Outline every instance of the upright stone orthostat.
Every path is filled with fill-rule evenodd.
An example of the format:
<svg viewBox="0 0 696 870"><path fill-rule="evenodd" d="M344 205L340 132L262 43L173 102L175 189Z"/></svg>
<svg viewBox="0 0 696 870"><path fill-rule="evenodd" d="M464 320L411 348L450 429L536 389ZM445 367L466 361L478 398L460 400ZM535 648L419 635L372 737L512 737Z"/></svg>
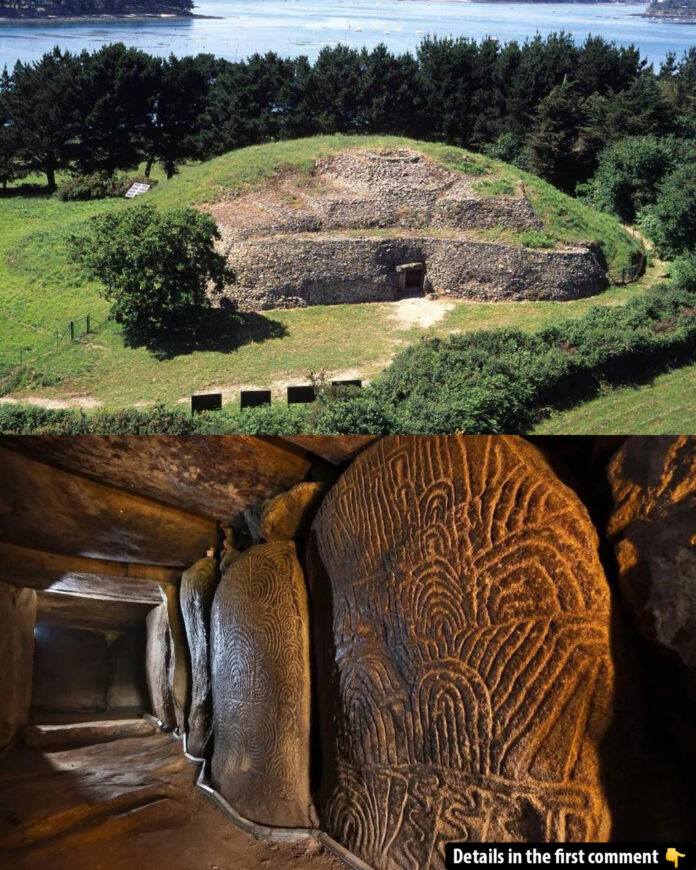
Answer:
<svg viewBox="0 0 696 870"><path fill-rule="evenodd" d="M32 689L34 646L34 632L36 621L36 592L32 589L18 588L0 581L0 750L9 743L28 721Z"/></svg>
<svg viewBox="0 0 696 870"><path fill-rule="evenodd" d="M636 437L628 438L612 460L609 473L615 505L608 531L615 544L622 593L639 631L654 641L677 654L696 676L696 436Z"/></svg>
<svg viewBox="0 0 696 870"><path fill-rule="evenodd" d="M326 497L313 525L308 554L318 671L323 760L321 826L377 870L443 868L446 841L590 841L608 838L609 812L599 779L599 748L611 714L613 670L609 644L609 591L596 553L597 535L582 504L558 479L537 450L517 437L386 437L358 457Z"/></svg>
<svg viewBox="0 0 696 870"><path fill-rule="evenodd" d="M160 587L163 601L167 609L167 621L169 632L169 687L173 705L176 724L179 735L183 735L186 731L187 725L187 714L190 685L190 659L185 630L179 602L179 587L170 584L164 587Z"/></svg>
<svg viewBox="0 0 696 870"><path fill-rule="evenodd" d="M255 546L228 563L214 599L211 623L211 664L214 718L214 749L212 771L214 786L241 815L254 821L275 826L303 827L312 825L312 808L309 790L309 741L310 693L308 613L304 580L293 543L284 541Z"/></svg>
<svg viewBox="0 0 696 870"><path fill-rule="evenodd" d="M166 725L173 727L176 723L173 701L171 694L169 677L170 663L170 642L166 602L151 609L146 618L147 637L146 646L146 678L152 711L153 715Z"/></svg>
<svg viewBox="0 0 696 870"><path fill-rule="evenodd" d="M197 562L182 575L180 594L181 609L186 632L191 663L191 695L188 713L187 750L191 755L202 756L212 731L212 701L210 675L210 616L213 599L219 580L218 564L214 557L208 556Z"/></svg>

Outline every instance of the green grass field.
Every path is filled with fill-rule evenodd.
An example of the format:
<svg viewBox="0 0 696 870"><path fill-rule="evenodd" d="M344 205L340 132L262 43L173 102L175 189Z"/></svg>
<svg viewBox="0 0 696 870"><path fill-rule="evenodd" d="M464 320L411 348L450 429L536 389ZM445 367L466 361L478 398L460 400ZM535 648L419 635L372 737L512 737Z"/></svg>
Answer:
<svg viewBox="0 0 696 870"><path fill-rule="evenodd" d="M107 211L137 207L140 203L118 199L77 204L37 195L0 198L0 377L19 364L20 357L29 362L5 392L19 400L31 399L45 404L120 407L159 401L170 404L186 400L192 392L218 388L230 398L241 386L272 387L279 395L287 381L302 382L310 370L370 378L382 369L399 349L425 335L509 325L531 330L570 316L579 316L596 304L618 305L640 292L663 273L659 263L636 285L614 287L598 297L565 303L496 303L438 302L437 316L405 318L398 304L343 305L271 312L249 316L238 343L230 347L187 353L161 361L145 350L124 348L118 326L107 320L108 305L67 254L67 235L80 230L91 216ZM418 143L392 137L356 137L334 136L251 147L182 170L176 178L161 183L143 199L165 208L203 203L217 199L224 191L252 186L280 171L309 172L317 159L346 147L416 147L434 159L473 176L487 195L504 195L523 186L546 225L543 244L566 244L578 240L601 240L613 276L629 265L640 245L614 219L593 211L537 179L498 162L443 145ZM88 314L101 326L94 335L56 348L56 333L65 331L68 321Z"/></svg>
<svg viewBox="0 0 696 870"><path fill-rule="evenodd" d="M611 390L591 401L570 410L552 416L535 428L535 434L696 434L696 366L688 366L658 376L652 383L638 387Z"/></svg>

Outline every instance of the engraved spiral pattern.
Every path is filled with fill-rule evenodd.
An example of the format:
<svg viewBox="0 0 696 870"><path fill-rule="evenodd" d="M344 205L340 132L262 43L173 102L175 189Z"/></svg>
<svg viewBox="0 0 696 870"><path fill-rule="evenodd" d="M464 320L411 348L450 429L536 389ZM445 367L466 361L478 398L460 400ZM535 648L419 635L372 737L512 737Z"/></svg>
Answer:
<svg viewBox="0 0 696 870"><path fill-rule="evenodd" d="M608 837L609 815L599 780L598 750L610 718L613 676L609 639L609 592L596 552L597 536L579 499L558 480L539 452L521 439L502 437L386 437L359 457L330 492L315 521L309 555L313 610L329 588L330 612L324 605L315 622L333 620L322 646L333 647L330 661L319 655L320 697L336 696L336 705L322 721L325 764L321 821L330 834L378 870L443 868L445 841L598 841Z"/></svg>
<svg viewBox="0 0 696 870"><path fill-rule="evenodd" d="M309 732L310 698L308 613L304 579L292 542L284 541L255 546L227 567L214 598L211 621L211 665L215 749L211 765L215 787L240 814L259 823L283 826L310 826L311 802L309 794Z"/></svg>

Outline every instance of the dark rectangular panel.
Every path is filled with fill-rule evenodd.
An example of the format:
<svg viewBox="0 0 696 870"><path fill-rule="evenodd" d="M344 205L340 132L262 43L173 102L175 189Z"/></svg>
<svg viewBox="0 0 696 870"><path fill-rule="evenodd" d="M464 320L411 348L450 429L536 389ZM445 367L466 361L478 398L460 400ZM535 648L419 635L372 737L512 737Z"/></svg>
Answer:
<svg viewBox="0 0 696 870"><path fill-rule="evenodd" d="M191 395L191 413L194 414L206 411L220 410L222 407L222 393L213 393L209 394Z"/></svg>
<svg viewBox="0 0 696 870"><path fill-rule="evenodd" d="M287 400L288 404L303 403L309 403L316 400L316 392L314 387L310 385L311 386L297 386L287 387Z"/></svg>
<svg viewBox="0 0 696 870"><path fill-rule="evenodd" d="M271 404L271 389L266 390L243 390L240 394L240 405L241 409L263 406Z"/></svg>

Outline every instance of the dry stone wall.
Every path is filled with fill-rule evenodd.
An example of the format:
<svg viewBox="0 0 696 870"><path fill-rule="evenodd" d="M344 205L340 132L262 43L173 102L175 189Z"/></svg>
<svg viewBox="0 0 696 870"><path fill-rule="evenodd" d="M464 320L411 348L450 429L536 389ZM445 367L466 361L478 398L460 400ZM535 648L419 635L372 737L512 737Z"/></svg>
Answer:
<svg viewBox="0 0 696 870"><path fill-rule="evenodd" d="M318 671L324 778L320 814L323 829L377 870L443 868L445 841L601 841L609 837L609 812L600 777L599 749L610 722L613 676L609 636L609 592L597 554L597 535L582 504L558 479L539 452L518 438L454 437L386 437L360 455L326 497L315 520L309 548L309 576Z"/></svg>
<svg viewBox="0 0 696 870"><path fill-rule="evenodd" d="M529 250L519 245L488 242L476 238L473 230L539 230L544 229L521 185L513 196L485 196L477 192L470 177L429 160L424 155L405 149L373 151L350 149L316 163L311 176L277 177L272 185L237 196L231 196L209 207L221 230L220 248L226 253L238 280L224 292L241 310L251 310L349 302L390 301L401 297L396 267L418 262L425 270L425 290L468 299L500 300L573 299L601 292L608 282L597 251L587 244L561 250Z"/></svg>
<svg viewBox="0 0 696 870"><path fill-rule="evenodd" d="M225 292L243 310L354 302L391 301L400 297L397 267L405 263L424 262L426 290L466 299L497 300L568 300L596 294L607 286L607 277L592 246L579 246L571 250L545 251L467 239L426 237L362 238L298 235L240 241L233 244L228 255L237 272L237 283L228 287Z"/></svg>

